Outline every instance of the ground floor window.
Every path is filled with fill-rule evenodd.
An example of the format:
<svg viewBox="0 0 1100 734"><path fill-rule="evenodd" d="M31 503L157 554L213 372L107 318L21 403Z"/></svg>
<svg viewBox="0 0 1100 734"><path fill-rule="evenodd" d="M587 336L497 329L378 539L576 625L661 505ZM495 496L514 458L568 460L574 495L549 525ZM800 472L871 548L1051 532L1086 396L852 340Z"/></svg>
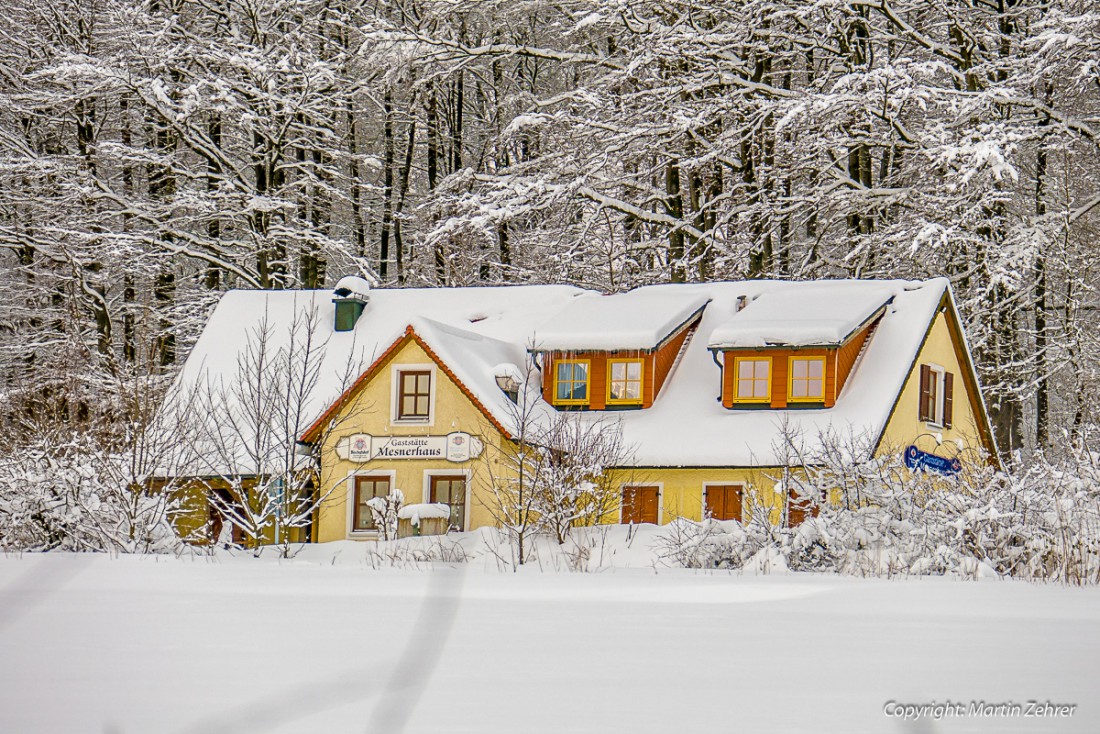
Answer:
<svg viewBox="0 0 1100 734"><path fill-rule="evenodd" d="M466 476L460 475L456 476L430 476L429 502L447 504L450 508L450 530L460 532L464 530L466 486Z"/></svg>
<svg viewBox="0 0 1100 734"><path fill-rule="evenodd" d="M368 503L372 499L377 497L386 498L390 493L390 478L386 476L355 476L355 499L353 525L353 531L372 531L378 529Z"/></svg>
<svg viewBox="0 0 1100 734"><path fill-rule="evenodd" d="M621 520L622 524L659 523L659 499L660 491L658 486L629 486L622 489L622 501Z"/></svg>
<svg viewBox="0 0 1100 734"><path fill-rule="evenodd" d="M704 490L706 516L718 520L742 520L742 485L707 485Z"/></svg>

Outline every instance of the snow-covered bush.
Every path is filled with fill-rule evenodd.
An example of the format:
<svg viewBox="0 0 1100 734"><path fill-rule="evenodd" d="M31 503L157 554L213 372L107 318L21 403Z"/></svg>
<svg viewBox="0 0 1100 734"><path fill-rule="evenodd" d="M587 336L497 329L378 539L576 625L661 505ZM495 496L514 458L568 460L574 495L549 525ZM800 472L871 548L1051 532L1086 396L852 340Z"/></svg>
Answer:
<svg viewBox="0 0 1100 734"><path fill-rule="evenodd" d="M0 550L55 550L141 553L171 551L180 548L180 542L170 522L172 508L168 491L149 491L143 477L135 477L133 455L105 450L90 434L80 434L65 440L41 440L19 452L0 459Z"/></svg>
<svg viewBox="0 0 1100 734"><path fill-rule="evenodd" d="M662 557L677 566L741 568L764 547L775 548L791 570L824 571L863 576L926 575L953 574L968 578L992 575L1080 584L1100 583L1100 459L1081 444L1057 464L1039 457L1029 465L1007 471L985 464L973 464L955 477L907 472L897 451L865 462L845 460L849 454L834 447L817 455L804 471L791 471L784 481L802 498L829 496L831 501L818 503L815 515L793 528L771 529L752 521L744 528L738 523L673 521L661 535Z"/></svg>
<svg viewBox="0 0 1100 734"><path fill-rule="evenodd" d="M657 539L656 551L659 558L670 565L688 568L740 568L772 540L772 531L760 521L750 522L744 525L736 521L720 521L708 518L700 522L677 518L663 528Z"/></svg>
<svg viewBox="0 0 1100 734"><path fill-rule="evenodd" d="M370 509L375 525L378 529L382 540L396 540L399 515L405 499L402 491L396 487L385 497L375 497L368 500L367 504Z"/></svg>

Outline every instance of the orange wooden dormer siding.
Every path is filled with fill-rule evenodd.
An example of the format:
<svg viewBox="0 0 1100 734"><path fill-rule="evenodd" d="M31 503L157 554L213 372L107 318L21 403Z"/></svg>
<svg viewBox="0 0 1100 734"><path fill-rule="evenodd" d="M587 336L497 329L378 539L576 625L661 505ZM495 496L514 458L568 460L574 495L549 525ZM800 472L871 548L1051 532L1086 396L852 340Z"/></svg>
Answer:
<svg viewBox="0 0 1100 734"><path fill-rule="evenodd" d="M667 378L685 341L694 330L694 325L682 329L655 350L587 351L565 352L544 352L542 368L542 391L544 400L555 405L555 381L556 363L563 360L586 360L589 364L588 403L584 405L572 405L568 407L596 410L607 410L608 364L611 360L630 359L639 359L643 363L641 408L647 408L651 406ZM636 404L610 407L640 407Z"/></svg>
<svg viewBox="0 0 1100 734"><path fill-rule="evenodd" d="M746 406L734 402L736 377L734 360L738 357L771 357L770 385L771 389L769 407L775 409L787 408L788 403L788 372L789 358L823 357L825 365L823 407L832 408L843 387L866 340L876 324L877 319L856 332L840 347L770 348L723 350L722 355L722 405L728 409ZM822 403L807 403L812 406Z"/></svg>

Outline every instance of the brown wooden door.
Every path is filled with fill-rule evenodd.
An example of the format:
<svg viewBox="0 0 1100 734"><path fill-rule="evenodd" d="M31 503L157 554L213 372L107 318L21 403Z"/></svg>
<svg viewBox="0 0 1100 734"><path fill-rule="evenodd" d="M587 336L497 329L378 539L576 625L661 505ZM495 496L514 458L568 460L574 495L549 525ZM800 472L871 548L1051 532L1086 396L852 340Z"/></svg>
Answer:
<svg viewBox="0 0 1100 734"><path fill-rule="evenodd" d="M818 517L820 509L818 504L811 505L810 499L800 497L792 488L788 508L788 527L792 528L802 524L809 516ZM824 501L824 495L819 501Z"/></svg>
<svg viewBox="0 0 1100 734"><path fill-rule="evenodd" d="M466 479L463 475L456 476L430 476L430 493L429 502L447 504L450 508L450 530L460 532L464 530L466 485Z"/></svg>
<svg viewBox="0 0 1100 734"><path fill-rule="evenodd" d="M657 523L659 519L659 488L654 486L623 487L622 506L622 524Z"/></svg>
<svg viewBox="0 0 1100 734"><path fill-rule="evenodd" d="M706 512L707 516L717 520L733 520L742 521L742 485L708 485L705 491Z"/></svg>

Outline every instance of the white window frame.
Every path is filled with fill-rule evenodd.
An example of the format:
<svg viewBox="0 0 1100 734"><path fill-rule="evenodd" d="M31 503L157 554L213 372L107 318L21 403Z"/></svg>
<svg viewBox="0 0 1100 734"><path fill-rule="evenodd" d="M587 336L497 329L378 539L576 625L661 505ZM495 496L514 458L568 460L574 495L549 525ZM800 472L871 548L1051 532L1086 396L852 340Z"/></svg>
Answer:
<svg viewBox="0 0 1100 734"><path fill-rule="evenodd" d="M940 365L932 363L926 363L933 377L936 392L932 420L927 421L927 425L938 428L943 428L945 405L945 400L946 368Z"/></svg>
<svg viewBox="0 0 1100 734"><path fill-rule="evenodd" d="M624 483L619 486L620 504L618 511L618 524L623 525L622 514L622 490L633 487L658 487L658 511L657 526L663 525L663 509L664 487L663 482L634 482Z"/></svg>
<svg viewBox="0 0 1100 734"><path fill-rule="evenodd" d="M465 496L463 526L465 532L470 529L470 518L472 494L472 472L468 469L459 469L427 469L423 471L421 503L429 503L430 497L431 478L437 476L463 476L465 480Z"/></svg>
<svg viewBox="0 0 1100 734"><path fill-rule="evenodd" d="M346 483L346 538L355 540L370 539L377 539L380 535L379 530L354 530L354 514L357 501L356 488L356 477L367 476L387 477L390 481L391 493L396 487L396 470L370 469L364 469L347 472Z"/></svg>
<svg viewBox="0 0 1100 734"><path fill-rule="evenodd" d="M392 425L404 425L427 426L434 426L438 376L435 364L425 363L418 364L399 364L391 366L391 400L390 421ZM427 418L399 418L400 384L400 373L409 372L430 372L429 401L429 413Z"/></svg>

